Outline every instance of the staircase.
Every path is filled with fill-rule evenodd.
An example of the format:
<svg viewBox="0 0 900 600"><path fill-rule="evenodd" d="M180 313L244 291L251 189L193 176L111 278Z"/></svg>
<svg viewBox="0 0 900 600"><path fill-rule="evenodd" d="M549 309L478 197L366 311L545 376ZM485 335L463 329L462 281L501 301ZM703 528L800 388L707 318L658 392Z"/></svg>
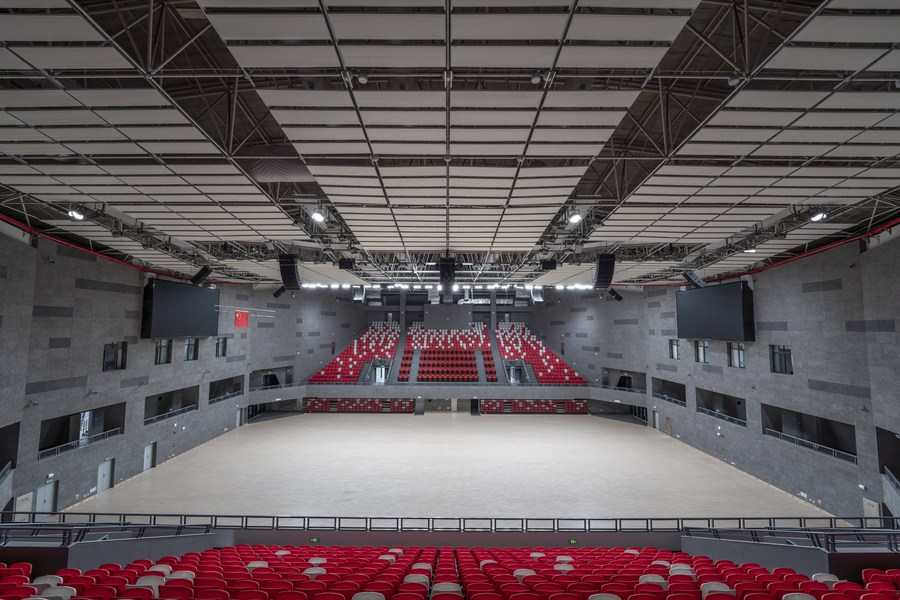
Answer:
<svg viewBox="0 0 900 600"><path fill-rule="evenodd" d="M495 331L490 331L489 334L490 343L495 365L497 369L497 384L509 384L508 374L506 370L505 364L501 357Z"/></svg>
<svg viewBox="0 0 900 600"><path fill-rule="evenodd" d="M393 357L390 371L387 379L387 383L398 383L398 376L402 358L406 343L407 337L407 332L405 327L401 332L395 353Z"/></svg>
<svg viewBox="0 0 900 600"><path fill-rule="evenodd" d="M391 401L386 399L384 399L381 403L381 412L384 413L390 413L391 411Z"/></svg>
<svg viewBox="0 0 900 600"><path fill-rule="evenodd" d="M484 361L483 351L477 350L474 353L476 365L478 376L478 383L483 384L487 382L486 371Z"/></svg>
<svg viewBox="0 0 900 600"><path fill-rule="evenodd" d="M557 414L567 414L565 401L557 401L555 404Z"/></svg>

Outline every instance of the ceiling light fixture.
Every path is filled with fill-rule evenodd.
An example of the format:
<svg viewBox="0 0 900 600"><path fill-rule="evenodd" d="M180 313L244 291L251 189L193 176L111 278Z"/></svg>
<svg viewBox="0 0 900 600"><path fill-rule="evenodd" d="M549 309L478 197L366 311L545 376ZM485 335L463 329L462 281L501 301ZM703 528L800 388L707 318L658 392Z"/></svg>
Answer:
<svg viewBox="0 0 900 600"><path fill-rule="evenodd" d="M531 83L535 85L537 85L541 83L543 79L543 77L541 73L537 72L532 75L531 79Z"/></svg>
<svg viewBox="0 0 900 600"><path fill-rule="evenodd" d="M83 220L85 216L83 212L75 209L70 209L67 213L68 217L74 220L79 221Z"/></svg>
<svg viewBox="0 0 900 600"><path fill-rule="evenodd" d="M809 218L811 222L820 222L828 218L828 213L822 210L817 210L812 213Z"/></svg>
<svg viewBox="0 0 900 600"><path fill-rule="evenodd" d="M322 208L316 208L311 215L313 220L318 223L322 223L326 220L325 214Z"/></svg>
<svg viewBox="0 0 900 600"><path fill-rule="evenodd" d="M580 212L576 209L572 209L568 212L567 219L568 223L573 224L579 224L582 220L582 216Z"/></svg>
<svg viewBox="0 0 900 600"><path fill-rule="evenodd" d="M750 247L743 250L744 253L756 253L757 251L756 247Z"/></svg>
<svg viewBox="0 0 900 600"><path fill-rule="evenodd" d="M367 84L369 80L367 75L365 74L358 74L357 79L358 83L362 85L366 85Z"/></svg>

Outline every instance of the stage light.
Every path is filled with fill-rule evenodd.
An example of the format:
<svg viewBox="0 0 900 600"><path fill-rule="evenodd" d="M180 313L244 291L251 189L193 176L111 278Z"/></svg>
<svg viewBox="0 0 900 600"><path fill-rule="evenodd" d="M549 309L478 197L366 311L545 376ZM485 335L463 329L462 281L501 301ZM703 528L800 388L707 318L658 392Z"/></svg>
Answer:
<svg viewBox="0 0 900 600"><path fill-rule="evenodd" d="M577 224L581 222L582 216L580 212L576 209L572 209L567 216L567 221L571 224Z"/></svg>
<svg viewBox="0 0 900 600"><path fill-rule="evenodd" d="M744 253L756 253L757 251L758 250L754 247L750 247L743 250Z"/></svg>
<svg viewBox="0 0 900 600"><path fill-rule="evenodd" d="M79 221L84 220L85 214L75 209L72 209L67 212L68 217L74 220Z"/></svg>
<svg viewBox="0 0 900 600"><path fill-rule="evenodd" d="M532 84L537 85L541 83L543 79L543 77L541 73L537 72L532 75L531 80Z"/></svg>
<svg viewBox="0 0 900 600"><path fill-rule="evenodd" d="M321 208L316 208L312 214L312 218L315 222L319 223L323 223L326 219L324 212Z"/></svg>
<svg viewBox="0 0 900 600"><path fill-rule="evenodd" d="M366 85L367 84L369 80L367 75L365 74L358 74L357 79L358 83L362 85Z"/></svg>
<svg viewBox="0 0 900 600"><path fill-rule="evenodd" d="M820 222L827 219L828 215L825 211L817 211L810 215L810 221L815 222Z"/></svg>

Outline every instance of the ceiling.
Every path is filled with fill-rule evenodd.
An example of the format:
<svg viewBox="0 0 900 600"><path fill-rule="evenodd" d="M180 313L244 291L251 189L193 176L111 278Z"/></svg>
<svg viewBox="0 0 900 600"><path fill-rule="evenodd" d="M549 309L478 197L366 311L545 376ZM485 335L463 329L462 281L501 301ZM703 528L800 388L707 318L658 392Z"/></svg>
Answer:
<svg viewBox="0 0 900 600"><path fill-rule="evenodd" d="M459 283L565 285L590 283L596 253L617 254L616 283L671 281L688 269L709 278L737 273L877 228L900 214L900 0L169 0L0 0L0 209L1 214L42 234L61 237L153 270L187 276L210 264L218 281L278 282L277 254L295 254L304 280L315 283L437 283L439 257L456 256ZM352 271L334 266L339 257L355 259ZM540 260L556 259L559 269L541 272ZM72 208L86 214L81 222L66 217ZM808 217L826 211L828 218L814 224ZM310 218L316 209L327 216L323 224ZM566 218L576 210L583 220L574 225Z"/></svg>

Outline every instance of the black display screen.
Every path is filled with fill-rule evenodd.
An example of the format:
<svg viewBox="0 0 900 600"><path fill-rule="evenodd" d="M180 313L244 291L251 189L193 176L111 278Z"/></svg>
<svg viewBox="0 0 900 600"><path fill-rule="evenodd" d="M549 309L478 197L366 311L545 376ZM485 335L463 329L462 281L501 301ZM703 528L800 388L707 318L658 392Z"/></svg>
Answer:
<svg viewBox="0 0 900 600"><path fill-rule="evenodd" d="M727 284L713 285L702 288L684 290L676 293L677 334L679 338L694 339L706 339L728 341L755 341L755 328L753 298L753 291L746 282L741 281Z"/></svg>
<svg viewBox="0 0 900 600"><path fill-rule="evenodd" d="M144 288L141 337L158 339L163 338L216 336L218 332L218 319L219 290L210 288L178 283L160 279L151 279Z"/></svg>

